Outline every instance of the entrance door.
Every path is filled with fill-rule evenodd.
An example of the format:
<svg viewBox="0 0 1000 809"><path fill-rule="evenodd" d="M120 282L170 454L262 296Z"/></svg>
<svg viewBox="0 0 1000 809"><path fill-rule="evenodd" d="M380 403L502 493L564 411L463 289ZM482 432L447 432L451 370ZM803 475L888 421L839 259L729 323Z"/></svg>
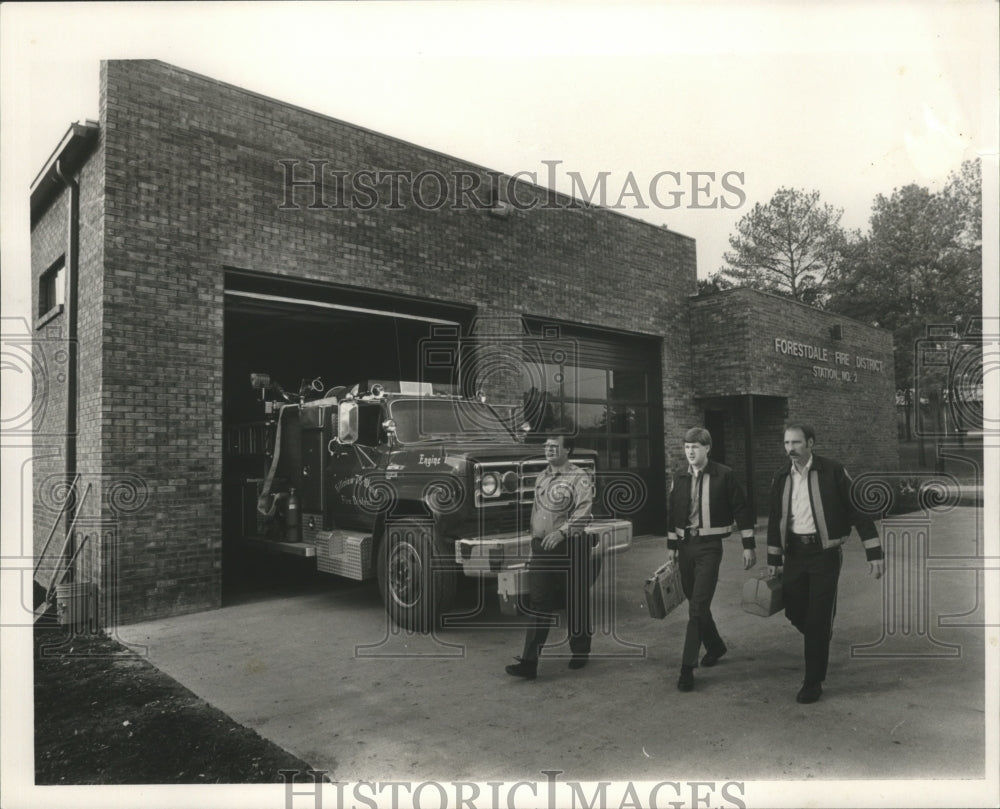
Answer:
<svg viewBox="0 0 1000 809"><path fill-rule="evenodd" d="M725 428L726 412L721 410L706 410L704 416L705 427L712 436L712 443L711 456L713 460L723 464L727 464L726 457Z"/></svg>

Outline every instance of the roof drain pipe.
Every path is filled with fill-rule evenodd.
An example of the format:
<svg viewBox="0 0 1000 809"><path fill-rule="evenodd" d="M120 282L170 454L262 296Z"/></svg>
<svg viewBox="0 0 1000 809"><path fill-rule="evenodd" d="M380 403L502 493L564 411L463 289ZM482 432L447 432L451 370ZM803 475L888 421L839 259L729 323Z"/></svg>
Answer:
<svg viewBox="0 0 1000 809"><path fill-rule="evenodd" d="M61 159L56 161L53 173L69 192L69 212L65 287L67 356L66 409L64 450L68 500L64 518L66 541L63 552L64 557L72 561L76 555L75 541L72 535L78 506L77 453L78 369L77 323L78 309L79 218L79 183L71 177L65 176ZM74 571L71 564L66 573L66 582L74 581Z"/></svg>

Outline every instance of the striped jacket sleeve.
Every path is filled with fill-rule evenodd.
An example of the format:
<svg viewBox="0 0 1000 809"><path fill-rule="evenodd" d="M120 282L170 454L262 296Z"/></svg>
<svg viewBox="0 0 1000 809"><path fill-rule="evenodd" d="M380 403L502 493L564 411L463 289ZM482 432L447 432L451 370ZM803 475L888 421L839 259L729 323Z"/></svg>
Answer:
<svg viewBox="0 0 1000 809"><path fill-rule="evenodd" d="M767 534L767 564L775 567L783 565L783 545L781 535L782 488L780 484L781 476L777 475L772 481L769 500L769 514Z"/></svg>
<svg viewBox="0 0 1000 809"><path fill-rule="evenodd" d="M840 496L847 510L850 522L854 525L862 541L867 561L873 561L883 559L884 555L878 531L872 519L855 507L851 492L853 481L846 469L842 466L838 469L837 482Z"/></svg>
<svg viewBox="0 0 1000 809"><path fill-rule="evenodd" d="M730 473L727 477L729 489L728 494L729 502L732 508L735 523L740 532L743 549L755 549L754 528L755 520L754 515L750 507L744 490L734 475Z"/></svg>
<svg viewBox="0 0 1000 809"><path fill-rule="evenodd" d="M676 476L672 476L667 495L667 545L670 550L678 550L678 535L675 528L673 516L674 502L674 490L676 483Z"/></svg>

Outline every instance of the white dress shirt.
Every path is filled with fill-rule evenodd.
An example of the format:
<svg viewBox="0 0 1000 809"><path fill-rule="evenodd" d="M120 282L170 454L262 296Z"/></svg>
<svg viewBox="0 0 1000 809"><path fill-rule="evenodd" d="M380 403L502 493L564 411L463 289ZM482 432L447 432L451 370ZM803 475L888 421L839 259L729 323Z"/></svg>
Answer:
<svg viewBox="0 0 1000 809"><path fill-rule="evenodd" d="M791 519L789 529L794 534L813 534L817 532L811 505L809 491L809 473L813 459L811 455L804 469L801 473L796 464L792 463L790 476L792 488L791 495Z"/></svg>

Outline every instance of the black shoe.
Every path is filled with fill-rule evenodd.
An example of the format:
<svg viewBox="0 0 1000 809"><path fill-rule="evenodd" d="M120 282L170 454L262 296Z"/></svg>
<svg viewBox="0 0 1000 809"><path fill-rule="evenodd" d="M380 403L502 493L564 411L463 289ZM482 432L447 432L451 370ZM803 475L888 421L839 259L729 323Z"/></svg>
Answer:
<svg viewBox="0 0 1000 809"><path fill-rule="evenodd" d="M678 689L684 692L688 692L692 691L694 687L693 668L689 666L682 666L680 675L677 684Z"/></svg>
<svg viewBox="0 0 1000 809"><path fill-rule="evenodd" d="M589 658L589 654L574 654L568 664L568 668L576 670L581 669L587 665Z"/></svg>
<svg viewBox="0 0 1000 809"><path fill-rule="evenodd" d="M720 652L716 654L707 651L701 660L701 665L705 667L712 667L716 665L721 657L725 655L728 650L724 645Z"/></svg>
<svg viewBox="0 0 1000 809"><path fill-rule="evenodd" d="M796 702L804 704L809 704L817 702L820 698L822 693L822 685L819 683L804 683L802 687L799 691L796 697Z"/></svg>
<svg viewBox="0 0 1000 809"><path fill-rule="evenodd" d="M519 661L517 664L507 665L505 668L506 673L511 676L520 677L530 680L536 679L537 673L537 660L524 660L520 658L515 658Z"/></svg>

